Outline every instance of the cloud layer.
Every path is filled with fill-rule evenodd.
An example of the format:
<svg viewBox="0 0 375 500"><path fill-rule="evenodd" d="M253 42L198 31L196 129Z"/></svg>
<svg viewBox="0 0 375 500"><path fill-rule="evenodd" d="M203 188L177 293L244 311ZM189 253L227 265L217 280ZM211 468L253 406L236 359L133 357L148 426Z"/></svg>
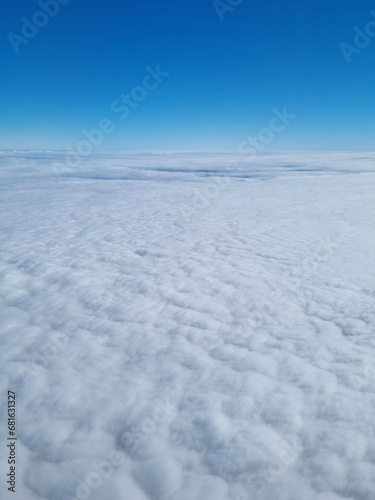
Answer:
<svg viewBox="0 0 375 500"><path fill-rule="evenodd" d="M375 426L374 251L375 189L374 154L365 153L277 153L262 155L250 161L233 153L99 153L77 165L67 165L63 154L38 152L0 153L1 206L0 267L1 396L9 389L17 393L18 498L33 500L125 500L269 500L340 500L373 500L375 493ZM0 448L0 464L6 464L6 445Z"/></svg>

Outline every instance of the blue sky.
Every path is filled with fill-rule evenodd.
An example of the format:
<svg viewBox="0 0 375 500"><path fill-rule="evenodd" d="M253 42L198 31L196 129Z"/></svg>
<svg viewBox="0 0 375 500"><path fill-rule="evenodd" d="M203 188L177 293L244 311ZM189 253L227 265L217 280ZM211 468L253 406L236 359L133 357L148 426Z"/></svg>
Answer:
<svg viewBox="0 0 375 500"><path fill-rule="evenodd" d="M41 5L35 0L19 0L6 3L0 20L1 34L1 98L0 148L58 149L73 148L85 138L81 131L96 129L104 118L111 121L111 132L104 133L98 149L142 150L169 149L236 149L240 143L269 125L275 108L296 115L295 119L266 146L270 149L372 150L375 137L375 31L360 50L354 46L355 26L363 30L373 18L369 12L375 8L375 1L329 0L275 0L257 2L246 0L222 0L222 4L207 0L114 1L62 0L56 16L36 17L42 25L33 37L18 43L21 38L8 39L9 32L21 37L25 17L32 22ZM154 70L158 67L169 75L155 85L143 95L139 88L147 74L146 66ZM113 102L132 92L135 86L139 99L127 113L113 112ZM340 46L342 41L356 48L349 64ZM223 5L237 4L219 15Z"/></svg>

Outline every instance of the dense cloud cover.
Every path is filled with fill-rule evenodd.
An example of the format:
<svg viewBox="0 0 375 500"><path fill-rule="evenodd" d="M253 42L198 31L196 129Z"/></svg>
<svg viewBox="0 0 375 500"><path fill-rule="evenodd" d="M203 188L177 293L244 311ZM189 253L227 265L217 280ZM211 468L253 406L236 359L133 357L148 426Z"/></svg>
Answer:
<svg viewBox="0 0 375 500"><path fill-rule="evenodd" d="M295 500L372 500L375 496L375 339L374 335L375 259L375 155L366 153L273 153L250 159L230 153L97 153L79 164L65 163L63 154L36 152L0 153L0 257L1 409L5 408L7 389L17 393L18 477L16 498L27 500ZM1 495L5 493L6 446L0 447Z"/></svg>

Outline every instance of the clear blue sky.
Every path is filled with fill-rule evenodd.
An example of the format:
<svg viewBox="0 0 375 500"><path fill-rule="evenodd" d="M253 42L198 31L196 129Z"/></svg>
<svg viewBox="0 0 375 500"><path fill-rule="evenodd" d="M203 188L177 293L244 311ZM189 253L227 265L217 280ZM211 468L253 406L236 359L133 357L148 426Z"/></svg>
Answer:
<svg viewBox="0 0 375 500"><path fill-rule="evenodd" d="M0 148L64 149L69 145L73 147L83 138L82 129L92 130L106 117L112 121L115 130L105 135L99 149L141 150L168 149L232 149L270 123L274 108L286 109L297 116L269 145L269 149L373 149L375 137L375 35L367 46L353 54L349 65L340 47L341 42L353 44L356 26L363 29L372 18L369 11L375 8L375 1L343 0L243 0L220 20L212 0L72 0L59 7L59 11L26 43L17 44L17 55L8 37L9 31L21 36L24 15L29 21L41 8L36 0L15 0L4 4L0 20L1 34L1 98ZM114 112L111 106L143 81L147 67L157 68L170 74L121 120L125 112Z"/></svg>

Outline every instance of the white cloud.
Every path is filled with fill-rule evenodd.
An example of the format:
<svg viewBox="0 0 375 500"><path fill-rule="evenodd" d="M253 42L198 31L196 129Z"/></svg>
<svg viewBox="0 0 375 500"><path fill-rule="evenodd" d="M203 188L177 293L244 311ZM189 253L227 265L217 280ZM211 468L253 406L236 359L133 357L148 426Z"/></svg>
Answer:
<svg viewBox="0 0 375 500"><path fill-rule="evenodd" d="M17 392L18 494L26 500L64 500L82 498L121 500L128 494L134 499L290 500L296 492L305 500L373 499L375 494L374 379L375 374L374 307L374 241L375 189L374 153L267 153L247 163L245 157L232 153L98 153L58 178L52 162L64 162L62 153L3 153L0 158L1 202L0 270L1 398L8 389ZM0 448L1 475L5 478L6 446ZM239 167L226 169L229 162Z"/></svg>

